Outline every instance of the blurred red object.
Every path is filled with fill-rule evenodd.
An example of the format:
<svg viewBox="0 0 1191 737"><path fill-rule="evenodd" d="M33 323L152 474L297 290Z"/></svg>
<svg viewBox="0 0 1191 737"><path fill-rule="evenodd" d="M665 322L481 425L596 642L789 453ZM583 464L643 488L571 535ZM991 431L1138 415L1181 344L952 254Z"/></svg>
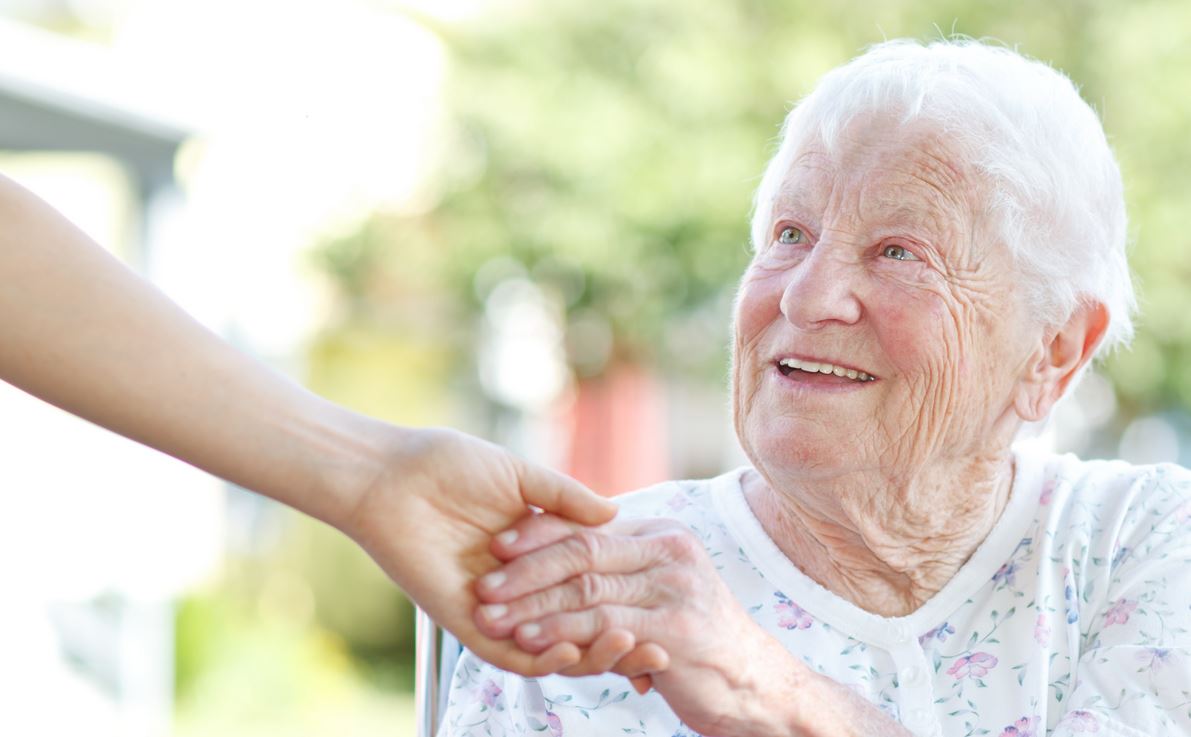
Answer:
<svg viewBox="0 0 1191 737"><path fill-rule="evenodd" d="M596 378L579 380L571 406L560 418L570 439L565 471L601 494L610 496L644 487L670 478L669 447L665 386L644 368L630 364L616 364Z"/></svg>

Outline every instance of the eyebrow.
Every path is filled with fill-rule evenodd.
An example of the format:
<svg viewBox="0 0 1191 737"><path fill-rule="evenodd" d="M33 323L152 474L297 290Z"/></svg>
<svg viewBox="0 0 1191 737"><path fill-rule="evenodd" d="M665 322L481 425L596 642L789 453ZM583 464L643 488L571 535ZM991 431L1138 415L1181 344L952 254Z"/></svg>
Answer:
<svg viewBox="0 0 1191 737"><path fill-rule="evenodd" d="M949 193L932 183L916 177L913 185L920 193L913 203L907 202L905 197L891 196L885 192L875 193L865 199L862 215L867 219L901 224L905 223L917 229L924 229L935 235L943 235L957 224L956 211L959 201Z"/></svg>

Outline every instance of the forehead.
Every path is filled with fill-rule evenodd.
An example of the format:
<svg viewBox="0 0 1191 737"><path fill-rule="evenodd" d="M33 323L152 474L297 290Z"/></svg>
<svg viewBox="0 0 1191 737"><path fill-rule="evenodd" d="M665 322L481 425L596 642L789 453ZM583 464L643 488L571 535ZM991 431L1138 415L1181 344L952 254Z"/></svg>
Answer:
<svg viewBox="0 0 1191 737"><path fill-rule="evenodd" d="M851 124L830 147L814 140L798 147L778 193L777 205L809 210L824 217L833 214L936 228L970 223L973 219L978 194L976 182L960 153L960 147L937 132L903 126L883 125L876 119Z"/></svg>

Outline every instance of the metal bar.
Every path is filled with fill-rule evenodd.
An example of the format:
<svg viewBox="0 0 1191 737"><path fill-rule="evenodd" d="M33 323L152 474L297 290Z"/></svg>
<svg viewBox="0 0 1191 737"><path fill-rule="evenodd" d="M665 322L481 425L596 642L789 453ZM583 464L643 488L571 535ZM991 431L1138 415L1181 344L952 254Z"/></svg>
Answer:
<svg viewBox="0 0 1191 737"><path fill-rule="evenodd" d="M437 635L437 625L419 606L416 610L415 629L415 700L417 731L418 737L434 737L439 725L438 697L439 683Z"/></svg>

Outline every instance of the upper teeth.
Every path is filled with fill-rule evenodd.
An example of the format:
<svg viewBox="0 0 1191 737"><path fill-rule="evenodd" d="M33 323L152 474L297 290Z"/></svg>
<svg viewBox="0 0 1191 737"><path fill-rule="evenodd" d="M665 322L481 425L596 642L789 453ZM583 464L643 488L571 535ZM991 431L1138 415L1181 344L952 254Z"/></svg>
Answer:
<svg viewBox="0 0 1191 737"><path fill-rule="evenodd" d="M781 359L778 364L791 368L813 373L833 374L837 376L865 382L876 379L864 372L833 365L829 363L822 363L791 358Z"/></svg>

